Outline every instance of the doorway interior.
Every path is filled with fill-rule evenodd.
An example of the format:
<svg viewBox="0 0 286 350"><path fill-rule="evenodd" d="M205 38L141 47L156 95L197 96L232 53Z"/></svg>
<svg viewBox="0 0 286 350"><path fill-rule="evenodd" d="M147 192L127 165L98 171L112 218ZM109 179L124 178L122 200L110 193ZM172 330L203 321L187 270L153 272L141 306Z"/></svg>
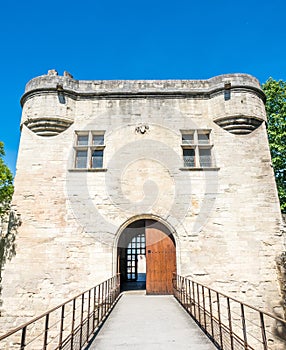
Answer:
<svg viewBox="0 0 286 350"><path fill-rule="evenodd" d="M122 290L146 290L146 294L172 294L173 290L172 283L173 273L176 272L176 246L173 236L167 227L158 221L147 219L142 219L134 222L124 229L118 241L117 256L117 270L120 274Z"/></svg>

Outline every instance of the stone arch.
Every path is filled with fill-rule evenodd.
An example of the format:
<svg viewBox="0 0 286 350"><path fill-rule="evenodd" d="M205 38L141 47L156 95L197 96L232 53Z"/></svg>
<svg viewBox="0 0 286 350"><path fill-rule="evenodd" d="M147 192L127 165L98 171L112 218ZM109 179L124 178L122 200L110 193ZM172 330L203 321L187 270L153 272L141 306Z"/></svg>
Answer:
<svg viewBox="0 0 286 350"><path fill-rule="evenodd" d="M177 246L174 231L169 225L164 223L162 219L152 215L140 215L129 219L119 228L115 242L115 255L116 261L115 265L117 273L120 273L122 285L123 289L146 289L147 294L172 294L172 281L173 273L177 271Z"/></svg>

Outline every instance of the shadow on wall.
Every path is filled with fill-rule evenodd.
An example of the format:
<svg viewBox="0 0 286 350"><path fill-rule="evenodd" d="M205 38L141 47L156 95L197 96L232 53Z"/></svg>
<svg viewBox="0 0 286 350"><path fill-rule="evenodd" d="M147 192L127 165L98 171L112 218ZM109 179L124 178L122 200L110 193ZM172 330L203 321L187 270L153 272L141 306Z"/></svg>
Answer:
<svg viewBox="0 0 286 350"><path fill-rule="evenodd" d="M285 319L286 319L286 251L283 251L276 259L277 268L278 272L278 277L280 285L281 292L282 298L280 304L284 312L284 314L282 315L274 310L275 317L276 316L280 318ZM275 331L276 336L286 344L286 329L285 324L281 322L281 323L276 325L276 333ZM282 228L281 230L284 235L286 234L286 214L282 214L283 223Z"/></svg>
<svg viewBox="0 0 286 350"><path fill-rule="evenodd" d="M15 240L16 242L17 229L21 224L20 215L15 213L15 211L11 210L7 219L4 218L0 224L1 233L0 244L0 307L2 307L3 301L1 298L2 292L2 273L4 266L7 261L12 259L16 254L16 245ZM0 315L1 317L1 310Z"/></svg>

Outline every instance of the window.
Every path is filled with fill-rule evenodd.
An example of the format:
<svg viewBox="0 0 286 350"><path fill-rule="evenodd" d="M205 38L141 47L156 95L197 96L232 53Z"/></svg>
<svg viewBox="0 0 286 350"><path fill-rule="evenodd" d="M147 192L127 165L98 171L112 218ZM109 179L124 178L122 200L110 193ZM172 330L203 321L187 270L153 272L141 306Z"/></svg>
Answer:
<svg viewBox="0 0 286 350"><path fill-rule="evenodd" d="M76 153L76 162L75 167L78 168L87 168L87 150L77 150Z"/></svg>
<svg viewBox="0 0 286 350"><path fill-rule="evenodd" d="M91 168L102 168L103 166L103 150L93 150L92 153L92 159Z"/></svg>
<svg viewBox="0 0 286 350"><path fill-rule="evenodd" d="M189 132L191 133L182 134L182 144L194 144L194 132Z"/></svg>
<svg viewBox="0 0 286 350"><path fill-rule="evenodd" d="M211 134L210 130L190 130L186 131L182 131L182 144L184 167L187 168L209 168L214 166L212 154Z"/></svg>
<svg viewBox="0 0 286 350"><path fill-rule="evenodd" d="M203 149L205 148L199 148L199 158L200 166L203 167L211 167L212 165L211 153L211 149L209 148Z"/></svg>
<svg viewBox="0 0 286 350"><path fill-rule="evenodd" d="M209 144L210 142L210 133L208 132L204 132L198 131L198 144L202 145L203 144Z"/></svg>
<svg viewBox="0 0 286 350"><path fill-rule="evenodd" d="M90 131L80 131L76 133L76 139L74 148L75 152L75 158L74 167L78 169L98 169L103 168L103 160L104 146L105 148L104 141L104 132Z"/></svg>
<svg viewBox="0 0 286 350"><path fill-rule="evenodd" d="M195 167L195 149L187 149L183 148L184 168L185 167Z"/></svg>
<svg viewBox="0 0 286 350"><path fill-rule="evenodd" d="M127 280L130 281L136 281L138 277L138 256L146 254L145 249L145 234L140 234L136 236L132 239L132 241L128 244L127 251Z"/></svg>

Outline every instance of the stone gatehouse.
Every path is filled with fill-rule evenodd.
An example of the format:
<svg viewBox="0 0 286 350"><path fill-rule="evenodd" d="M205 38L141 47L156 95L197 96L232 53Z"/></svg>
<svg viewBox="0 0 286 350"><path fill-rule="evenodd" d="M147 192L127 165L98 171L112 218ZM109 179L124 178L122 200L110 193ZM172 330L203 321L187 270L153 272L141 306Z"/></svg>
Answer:
<svg viewBox="0 0 286 350"><path fill-rule="evenodd" d="M22 100L21 137L17 165L13 206L21 216L22 226L17 230L16 255L5 267L3 279L3 294L2 320L19 323L120 272L122 281L128 285L140 282L150 294L170 293L170 276L176 271L271 312L278 311L280 296L275 258L284 249L280 229L281 217L266 132L265 97L257 80L247 74L231 74L218 76L207 80L89 81L75 80L68 72L60 76L53 70L28 82Z"/></svg>

